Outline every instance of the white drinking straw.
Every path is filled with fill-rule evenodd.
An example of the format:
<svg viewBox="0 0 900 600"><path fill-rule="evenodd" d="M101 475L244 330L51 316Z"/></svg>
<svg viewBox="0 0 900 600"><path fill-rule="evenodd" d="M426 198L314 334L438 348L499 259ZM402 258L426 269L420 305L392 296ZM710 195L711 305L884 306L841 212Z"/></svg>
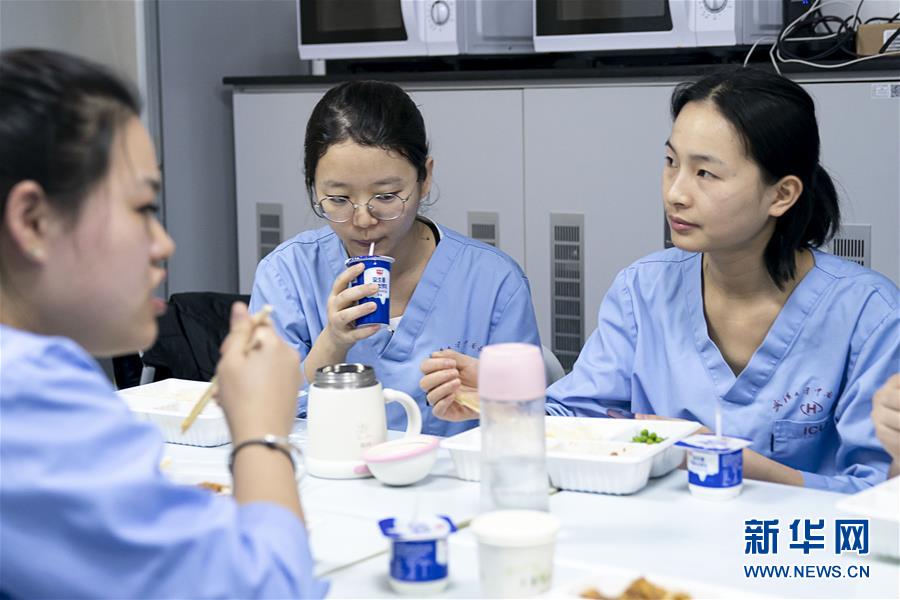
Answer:
<svg viewBox="0 0 900 600"><path fill-rule="evenodd" d="M375 243L373 242L370 243L369 252L369 256L374 256L374 249Z"/></svg>

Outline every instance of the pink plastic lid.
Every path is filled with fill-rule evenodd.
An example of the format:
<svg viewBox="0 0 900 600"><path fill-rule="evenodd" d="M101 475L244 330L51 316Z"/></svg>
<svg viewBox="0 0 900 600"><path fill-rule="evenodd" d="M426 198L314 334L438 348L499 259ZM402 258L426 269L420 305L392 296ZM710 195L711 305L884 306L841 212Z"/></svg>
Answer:
<svg viewBox="0 0 900 600"><path fill-rule="evenodd" d="M535 345L520 343L504 343L484 346L480 355L478 385L479 394L482 398L506 401L521 401L532 400L545 395L546 383L545 371L541 348Z"/></svg>

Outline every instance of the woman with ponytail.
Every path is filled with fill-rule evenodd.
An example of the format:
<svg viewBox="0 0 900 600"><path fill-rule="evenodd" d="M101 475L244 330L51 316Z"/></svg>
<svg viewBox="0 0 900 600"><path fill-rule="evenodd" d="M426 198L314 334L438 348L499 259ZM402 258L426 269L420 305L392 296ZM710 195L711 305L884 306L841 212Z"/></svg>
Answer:
<svg viewBox="0 0 900 600"><path fill-rule="evenodd" d="M833 182L819 163L819 136L813 100L800 86L776 74L740 68L678 86L672 97L673 128L665 146L662 186L663 201L675 248L653 254L627 267L616 278L599 309L598 324L570 374L548 388L547 413L556 415L613 416L629 410L645 418L683 418L715 427L717 406L721 407L722 434L753 440L745 455L745 477L851 493L886 479L890 459L877 438L870 416L874 391L895 371L900 357L897 287L883 275L818 250L839 228L839 205ZM422 384L437 415L466 416L447 411L457 392L446 384L445 373L426 360ZM475 364L459 357L458 372L476 373Z"/></svg>

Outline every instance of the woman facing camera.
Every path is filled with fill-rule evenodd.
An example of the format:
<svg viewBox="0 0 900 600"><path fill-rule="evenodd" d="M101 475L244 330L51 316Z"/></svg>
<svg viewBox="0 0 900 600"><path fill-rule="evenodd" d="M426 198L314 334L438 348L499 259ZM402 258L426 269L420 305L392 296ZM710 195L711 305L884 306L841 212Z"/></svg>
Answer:
<svg viewBox="0 0 900 600"><path fill-rule="evenodd" d="M672 97L673 128L664 145L662 199L676 248L651 255L620 271L600 306L597 325L570 374L547 389L547 412L552 415L607 416L622 408L644 415L695 420L713 429L720 405L723 434L752 439L743 464L746 477L846 492L854 491L885 480L890 459L877 440L870 416L872 395L896 368L900 355L897 287L881 274L817 250L839 227L838 199L830 177L819 164L819 136L813 100L800 86L778 75L742 68L678 86ZM451 370L443 358L425 361L423 383L436 414L454 418L471 417L453 398L461 385L474 386L475 362L457 356ZM471 374L460 383L449 383L457 371Z"/></svg>
<svg viewBox="0 0 900 600"><path fill-rule="evenodd" d="M173 484L159 470L164 445L157 428L134 417L92 357L132 353L151 345L157 334L156 317L166 305L152 294L165 276L164 264L175 247L156 217L160 175L152 141L138 118L139 102L131 88L97 65L53 51L17 50L0 53L0 279L0 445L0 512L3 520L0 529L0 597L303 597L324 595L325 587L314 579L291 458L283 439L290 431L300 375L298 357L265 322L254 328L244 305L236 305L218 369L218 401L225 414L236 450L232 453L234 497L217 496L198 487Z"/></svg>
<svg viewBox="0 0 900 600"><path fill-rule="evenodd" d="M328 91L312 111L305 137L305 176L312 210L328 224L319 229L304 232L282 244L259 263L252 292L251 310L268 303L275 307L275 324L280 334L300 352L307 381L313 381L316 369L333 363L358 362L373 366L382 385L409 393L421 405L423 432L445 436L471 427L476 423L451 423L434 417L419 386L418 364L433 352L450 347L475 356L483 345L502 342L540 343L527 279L515 261L500 251L439 225L419 214L431 190L434 161L429 155L423 118L410 97L395 84L372 81L347 82ZM357 325L355 321L375 311L376 303L360 301L377 293L377 284L347 287L363 270L362 263L345 268L347 258L369 254L374 243L373 254L393 257L390 278L390 326ZM399 405L388 405L388 428L403 429L406 417Z"/></svg>

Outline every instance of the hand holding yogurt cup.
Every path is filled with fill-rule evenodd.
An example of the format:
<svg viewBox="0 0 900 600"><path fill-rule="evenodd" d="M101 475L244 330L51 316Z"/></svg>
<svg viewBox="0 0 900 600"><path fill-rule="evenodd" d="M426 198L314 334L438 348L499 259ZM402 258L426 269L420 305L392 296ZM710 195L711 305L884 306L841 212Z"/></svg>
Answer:
<svg viewBox="0 0 900 600"><path fill-rule="evenodd" d="M345 269L335 280L327 302L328 323L322 333L329 338L334 346L346 351L358 341L371 336L379 330L379 324L370 324L357 327L356 321L376 311L377 307L374 302L359 302L378 293L378 284L357 285L350 287L352 281L364 272L364 263L358 262Z"/></svg>

